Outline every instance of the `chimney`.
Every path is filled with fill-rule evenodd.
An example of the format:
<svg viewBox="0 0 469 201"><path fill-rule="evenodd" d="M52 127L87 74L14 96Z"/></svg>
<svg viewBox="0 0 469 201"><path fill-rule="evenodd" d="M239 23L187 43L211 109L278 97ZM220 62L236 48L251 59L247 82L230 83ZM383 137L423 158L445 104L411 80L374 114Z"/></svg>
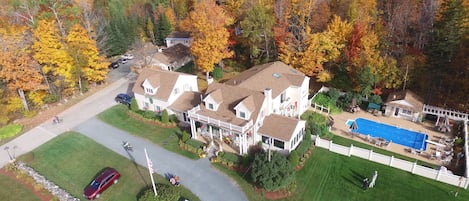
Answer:
<svg viewBox="0 0 469 201"><path fill-rule="evenodd" d="M266 98L266 104L267 108L266 106L265 116L269 116L272 112L273 105L272 100L272 89L270 88L265 88L264 90L264 94Z"/></svg>

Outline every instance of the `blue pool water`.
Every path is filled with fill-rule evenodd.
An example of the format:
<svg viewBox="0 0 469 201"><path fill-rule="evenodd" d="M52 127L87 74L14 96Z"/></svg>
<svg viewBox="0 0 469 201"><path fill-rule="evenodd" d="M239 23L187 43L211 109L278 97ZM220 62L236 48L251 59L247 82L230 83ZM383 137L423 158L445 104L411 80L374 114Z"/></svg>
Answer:
<svg viewBox="0 0 469 201"><path fill-rule="evenodd" d="M365 135L369 135L373 137L380 137L392 142L398 144L412 148L418 150L422 150L422 151L426 150L428 135L388 125L361 118L357 118L355 121L358 128L355 132ZM346 123L350 128L354 120L348 120Z"/></svg>

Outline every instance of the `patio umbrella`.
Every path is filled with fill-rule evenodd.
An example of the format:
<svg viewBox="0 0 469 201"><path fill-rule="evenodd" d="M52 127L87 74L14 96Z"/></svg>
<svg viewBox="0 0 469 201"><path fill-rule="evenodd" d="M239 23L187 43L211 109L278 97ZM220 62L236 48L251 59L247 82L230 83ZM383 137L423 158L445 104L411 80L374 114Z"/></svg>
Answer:
<svg viewBox="0 0 469 201"><path fill-rule="evenodd" d="M449 123L449 119L447 115L446 114L441 125L440 126L440 131L446 133L451 131L450 125Z"/></svg>
<svg viewBox="0 0 469 201"><path fill-rule="evenodd" d="M354 132L358 129L358 127L356 123L356 121L353 121L349 128L350 128L351 131Z"/></svg>

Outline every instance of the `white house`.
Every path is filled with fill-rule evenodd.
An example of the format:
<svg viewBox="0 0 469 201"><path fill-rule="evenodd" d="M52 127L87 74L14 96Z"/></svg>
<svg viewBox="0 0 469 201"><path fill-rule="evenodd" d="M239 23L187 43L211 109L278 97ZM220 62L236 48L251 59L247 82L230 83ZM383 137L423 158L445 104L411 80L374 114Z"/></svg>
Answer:
<svg viewBox="0 0 469 201"><path fill-rule="evenodd" d="M181 122L189 122L186 111L200 103L200 94L198 91L197 76L177 72L149 69L148 68L142 70L139 75L132 90L139 109L144 110L149 110L158 113L166 109L169 114L175 114Z"/></svg>
<svg viewBox="0 0 469 201"><path fill-rule="evenodd" d="M184 32L172 31L165 39L166 45L168 48L173 46L177 44L182 44L190 48L191 42L190 34L188 32Z"/></svg>
<svg viewBox="0 0 469 201"><path fill-rule="evenodd" d="M191 53L189 47L181 44L177 44L162 50L152 55L146 57L146 62L148 66L155 67L155 66L163 70L174 71L185 65L194 59L193 58Z"/></svg>
<svg viewBox="0 0 469 201"><path fill-rule="evenodd" d="M309 78L302 73L281 62L274 62L255 66L241 73L223 84L217 83L210 84L207 90L202 96L202 102L188 112L190 120L192 137L196 139L203 138L217 144L226 143L238 151L242 155L247 153L249 147L261 141L266 147L286 153L295 149L302 140L305 132L305 121L299 120L299 116L309 107L308 97L309 85Z"/></svg>

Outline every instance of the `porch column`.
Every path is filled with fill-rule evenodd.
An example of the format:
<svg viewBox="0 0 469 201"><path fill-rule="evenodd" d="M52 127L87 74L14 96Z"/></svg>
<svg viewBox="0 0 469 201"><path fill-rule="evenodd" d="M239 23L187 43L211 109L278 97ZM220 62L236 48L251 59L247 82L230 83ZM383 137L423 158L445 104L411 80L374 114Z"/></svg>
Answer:
<svg viewBox="0 0 469 201"><path fill-rule="evenodd" d="M239 141L239 152L241 156L242 154L243 140L242 136L241 135L240 133L238 137Z"/></svg>
<svg viewBox="0 0 469 201"><path fill-rule="evenodd" d="M207 125L209 129L210 137L213 142L213 135L212 130L212 126L207 124Z"/></svg>
<svg viewBox="0 0 469 201"><path fill-rule="evenodd" d="M244 140L243 153L242 152L243 156L246 152L247 154L247 146L248 148L247 139L247 134L244 134L243 136Z"/></svg>
<svg viewBox="0 0 469 201"><path fill-rule="evenodd" d="M195 123L196 122L192 119L190 119L190 123L191 129L192 138L197 139L197 133Z"/></svg>

